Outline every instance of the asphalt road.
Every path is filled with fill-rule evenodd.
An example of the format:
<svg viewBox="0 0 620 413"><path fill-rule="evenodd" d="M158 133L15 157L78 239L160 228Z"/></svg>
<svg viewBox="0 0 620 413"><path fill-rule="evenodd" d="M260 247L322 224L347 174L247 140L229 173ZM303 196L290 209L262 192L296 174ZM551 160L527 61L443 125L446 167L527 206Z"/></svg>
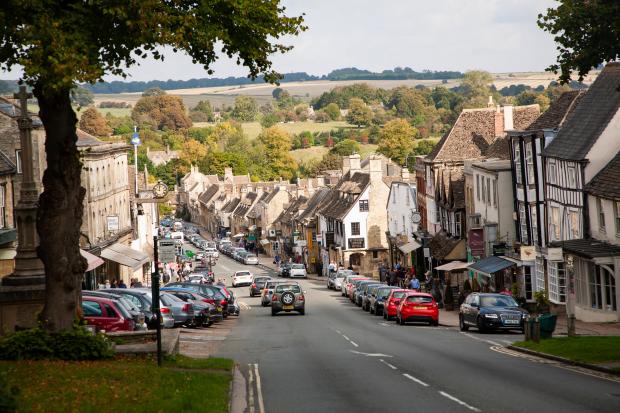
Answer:
<svg viewBox="0 0 620 413"><path fill-rule="evenodd" d="M620 412L620 382L604 378L585 370L569 368L554 362L534 358L506 350L503 345L522 338L519 334L480 334L474 330L466 334L448 327L400 326L364 312L334 291L326 289L324 282L300 281L306 293L306 315L284 314L272 317L269 308L261 308L259 298L250 298L247 286L234 289L244 307L241 316L216 355L236 359L247 382L248 412L264 413L313 412L405 412L418 411L455 412ZM229 277L234 271L249 268L221 255L215 269L216 277ZM249 267L257 274L264 272L256 267Z"/></svg>

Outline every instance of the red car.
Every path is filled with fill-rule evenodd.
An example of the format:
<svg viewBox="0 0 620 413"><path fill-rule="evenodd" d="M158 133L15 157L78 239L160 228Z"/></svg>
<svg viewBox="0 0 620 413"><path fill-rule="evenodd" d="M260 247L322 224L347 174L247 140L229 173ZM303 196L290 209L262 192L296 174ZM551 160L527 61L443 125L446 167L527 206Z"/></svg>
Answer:
<svg viewBox="0 0 620 413"><path fill-rule="evenodd" d="M407 322L428 322L429 325L436 326L439 324L439 314L438 305L431 294L415 292L408 292L401 300L396 315L398 324L404 325Z"/></svg>
<svg viewBox="0 0 620 413"><path fill-rule="evenodd" d="M82 308L84 318L88 325L93 325L99 330L105 330L106 332L123 331L133 331L135 326L132 317L122 305L114 300L106 298L91 296L84 296L82 299Z"/></svg>
<svg viewBox="0 0 620 413"><path fill-rule="evenodd" d="M401 300L407 293L412 291L407 289L395 289L391 290L385 302L383 314L383 319L390 320L397 315L397 311L400 304Z"/></svg>

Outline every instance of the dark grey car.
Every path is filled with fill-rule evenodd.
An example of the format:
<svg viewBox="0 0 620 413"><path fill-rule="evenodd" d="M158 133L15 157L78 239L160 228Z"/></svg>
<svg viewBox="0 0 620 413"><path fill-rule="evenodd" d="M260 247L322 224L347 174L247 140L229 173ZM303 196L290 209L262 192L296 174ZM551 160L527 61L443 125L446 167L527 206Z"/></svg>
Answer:
<svg viewBox="0 0 620 413"><path fill-rule="evenodd" d="M370 297L369 312L376 315L382 315L385 302L387 299L391 290L396 289L400 289L400 287L383 285L383 286L378 288Z"/></svg>
<svg viewBox="0 0 620 413"><path fill-rule="evenodd" d="M249 291L250 297L254 297L256 295L261 295L263 289L264 289L266 282L272 280L272 278L268 276L257 276L259 277L254 277L253 282L250 286Z"/></svg>
<svg viewBox="0 0 620 413"><path fill-rule="evenodd" d="M175 327L186 326L192 326L194 323L194 309L192 304L187 303L175 296L165 292L160 294L160 298L162 302L166 307L170 309L175 322Z"/></svg>
<svg viewBox="0 0 620 413"><path fill-rule="evenodd" d="M298 284L283 283L276 286L271 302L271 313L274 317L278 312L285 311L285 312L296 311L301 315L305 315L305 298L304 293Z"/></svg>
<svg viewBox="0 0 620 413"><path fill-rule="evenodd" d="M364 311L369 311L370 309L370 300L373 294L375 294L378 289L379 288L385 285L386 284L375 282L377 283L372 284L368 284L363 291L362 301L362 305L361 306Z"/></svg>

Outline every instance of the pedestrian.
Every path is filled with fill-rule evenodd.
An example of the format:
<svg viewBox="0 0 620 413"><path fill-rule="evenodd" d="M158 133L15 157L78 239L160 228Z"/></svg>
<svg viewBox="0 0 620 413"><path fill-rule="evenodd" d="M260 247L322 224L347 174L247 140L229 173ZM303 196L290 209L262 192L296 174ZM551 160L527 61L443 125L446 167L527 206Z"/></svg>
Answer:
<svg viewBox="0 0 620 413"><path fill-rule="evenodd" d="M381 263L379 267L379 274L380 282L382 283L387 281L386 278L387 278L386 275L387 271L385 267L384 263Z"/></svg>
<svg viewBox="0 0 620 413"><path fill-rule="evenodd" d="M126 290L127 286L122 279L119 281L118 288L125 288Z"/></svg>
<svg viewBox="0 0 620 413"><path fill-rule="evenodd" d="M418 291L420 290L420 283L418 279L417 279L415 275L413 275L408 284L408 288L413 290L417 292Z"/></svg>
<svg viewBox="0 0 620 413"><path fill-rule="evenodd" d="M389 285L391 286L395 286L397 281L397 274L395 268L392 268L389 274Z"/></svg>
<svg viewBox="0 0 620 413"><path fill-rule="evenodd" d="M113 288L117 288L117 282L115 278L114 281L113 279L110 287Z"/></svg>
<svg viewBox="0 0 620 413"><path fill-rule="evenodd" d="M332 261L331 261L328 267L328 270L330 274L336 272L336 266L334 262Z"/></svg>
<svg viewBox="0 0 620 413"><path fill-rule="evenodd" d="M130 281L130 288L134 288L135 286L136 281L133 277Z"/></svg>
<svg viewBox="0 0 620 413"><path fill-rule="evenodd" d="M109 280L106 279L104 285L106 289L107 289L111 288L111 284Z"/></svg>

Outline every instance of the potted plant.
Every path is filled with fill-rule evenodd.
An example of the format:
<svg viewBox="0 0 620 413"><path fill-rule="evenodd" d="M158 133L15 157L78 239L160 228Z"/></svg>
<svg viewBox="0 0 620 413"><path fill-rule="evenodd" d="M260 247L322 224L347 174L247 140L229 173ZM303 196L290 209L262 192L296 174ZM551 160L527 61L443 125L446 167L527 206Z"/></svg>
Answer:
<svg viewBox="0 0 620 413"><path fill-rule="evenodd" d="M548 314L550 311L550 303L547 297L545 290L541 290L534 293L535 303L536 301L535 308L535 312L538 314Z"/></svg>

